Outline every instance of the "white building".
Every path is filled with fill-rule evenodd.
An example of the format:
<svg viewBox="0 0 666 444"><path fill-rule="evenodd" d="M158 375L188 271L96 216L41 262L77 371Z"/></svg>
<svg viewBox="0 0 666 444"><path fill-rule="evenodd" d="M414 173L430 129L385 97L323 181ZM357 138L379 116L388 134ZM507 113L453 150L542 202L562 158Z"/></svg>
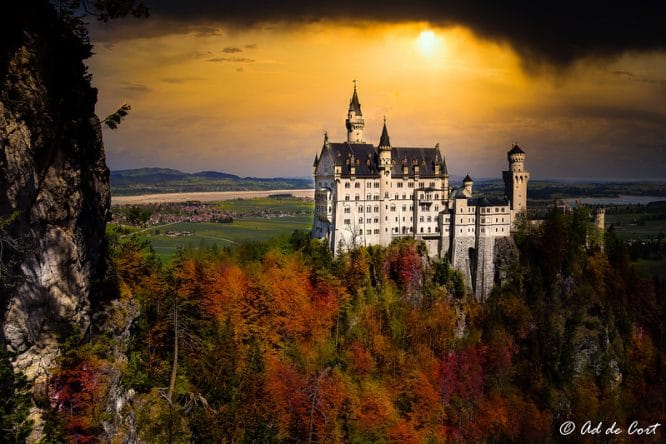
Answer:
<svg viewBox="0 0 666 444"><path fill-rule="evenodd" d="M496 238L509 236L512 225L519 213L525 210L529 173L524 170L525 153L516 145L508 152L509 170L503 173L506 192L505 199L474 198L472 179L467 175L460 189L450 188L446 163L437 143L434 147L392 147L385 120L378 147L365 142L363 135L364 122L355 86L346 121L347 141L338 143L330 142L326 134L320 154L316 156L313 164L315 184L315 214L312 235L316 238L326 239L334 255L358 246L387 245L395 238L406 237L422 240L426 245L431 256L448 257L453 265L464 273L469 288L473 290L479 299L485 298L494 283L494 247Z"/></svg>

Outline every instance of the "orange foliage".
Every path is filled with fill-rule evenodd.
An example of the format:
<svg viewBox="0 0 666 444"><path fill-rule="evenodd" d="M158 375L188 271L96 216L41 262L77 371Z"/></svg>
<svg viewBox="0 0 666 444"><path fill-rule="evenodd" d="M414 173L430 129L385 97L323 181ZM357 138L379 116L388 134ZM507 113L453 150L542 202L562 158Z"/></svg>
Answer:
<svg viewBox="0 0 666 444"><path fill-rule="evenodd" d="M363 346L360 342L356 341L352 343L347 352L347 357L350 366L353 372L360 375L369 373L373 371L375 367L375 363L372 356Z"/></svg>

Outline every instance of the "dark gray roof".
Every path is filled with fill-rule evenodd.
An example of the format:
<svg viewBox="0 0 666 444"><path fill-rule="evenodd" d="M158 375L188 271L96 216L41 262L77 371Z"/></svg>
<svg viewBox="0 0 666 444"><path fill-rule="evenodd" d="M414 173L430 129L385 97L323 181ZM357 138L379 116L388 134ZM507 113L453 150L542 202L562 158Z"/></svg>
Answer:
<svg viewBox="0 0 666 444"><path fill-rule="evenodd" d="M419 165L419 177L434 178L434 163L441 163L441 171L439 177L443 177L447 172L446 164L437 147L430 148L391 147L392 163L391 171L393 177L403 177L403 166L408 166L408 177L414 177L414 166ZM344 143L329 143L328 146L331 150L336 163L342 165L342 177L350 177L350 170L352 158L356 168L355 175L359 177L379 177L378 160L378 149L371 144L342 142Z"/></svg>
<svg viewBox="0 0 666 444"><path fill-rule="evenodd" d="M516 143L508 153L509 155L516 154L525 154L525 153Z"/></svg>
<svg viewBox="0 0 666 444"><path fill-rule="evenodd" d="M468 198L468 205L473 206L487 207L490 206L504 206L508 205L508 201L506 198L490 197L479 197L475 198Z"/></svg>
<svg viewBox="0 0 666 444"><path fill-rule="evenodd" d="M382 133L380 138L379 147L390 147L390 141L386 125L386 122L384 122Z"/></svg>
<svg viewBox="0 0 666 444"><path fill-rule="evenodd" d="M468 173L463 180L463 183L468 182L473 182L473 181L470 177Z"/></svg>
<svg viewBox="0 0 666 444"><path fill-rule="evenodd" d="M353 95L350 101L349 110L350 111L354 111L357 115L361 116L362 115L361 108L356 89L354 86L354 90Z"/></svg>

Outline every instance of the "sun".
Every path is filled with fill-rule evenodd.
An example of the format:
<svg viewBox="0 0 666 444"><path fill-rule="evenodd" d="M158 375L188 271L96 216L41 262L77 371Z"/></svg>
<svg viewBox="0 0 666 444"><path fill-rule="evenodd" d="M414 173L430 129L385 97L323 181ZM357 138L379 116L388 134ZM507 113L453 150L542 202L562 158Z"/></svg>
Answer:
<svg viewBox="0 0 666 444"><path fill-rule="evenodd" d="M438 45L440 40L432 30L425 30L420 33L418 40L418 48L420 52L424 55L432 55L436 49Z"/></svg>

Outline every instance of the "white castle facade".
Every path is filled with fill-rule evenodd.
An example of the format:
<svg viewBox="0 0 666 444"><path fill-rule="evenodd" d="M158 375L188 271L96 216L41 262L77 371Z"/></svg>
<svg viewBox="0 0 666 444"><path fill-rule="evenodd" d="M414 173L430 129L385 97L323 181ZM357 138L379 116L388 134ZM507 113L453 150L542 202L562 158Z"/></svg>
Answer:
<svg viewBox="0 0 666 444"><path fill-rule="evenodd" d="M438 144L433 147L392 147L385 121L378 146L366 143L363 136L364 122L355 86L346 121L347 141L338 143L330 142L326 134L320 154L316 156L313 164L315 185L315 212L312 236L326 240L334 254L360 246L379 245L386 246L394 239L404 237L413 238L424 241L431 256L448 257L453 267L461 270L468 286L479 300L483 300L491 290L495 280L494 256L497 238L509 237L518 215L526 210L527 186L530 174L524 169L525 153L515 144L508 154L509 169L503 172L505 198L487 198L473 195L473 180L467 175L460 188L450 187L446 163Z"/></svg>

